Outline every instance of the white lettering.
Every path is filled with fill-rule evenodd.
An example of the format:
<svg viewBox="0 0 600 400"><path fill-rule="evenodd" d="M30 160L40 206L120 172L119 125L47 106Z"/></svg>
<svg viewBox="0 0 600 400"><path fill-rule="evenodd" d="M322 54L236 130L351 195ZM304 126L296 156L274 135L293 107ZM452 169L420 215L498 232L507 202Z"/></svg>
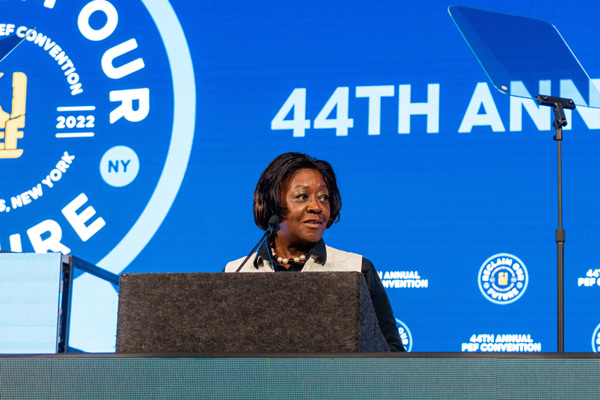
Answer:
<svg viewBox="0 0 600 400"><path fill-rule="evenodd" d="M31 203L31 199L28 193L26 192L25 192L20 195L20 196L22 200L24 206Z"/></svg>
<svg viewBox="0 0 600 400"><path fill-rule="evenodd" d="M118 22L118 13L114 6L106 0L94 0L86 5L81 11L78 18L78 27L83 36L89 40L94 41L100 41L106 39L113 33L117 26ZM91 15L98 11L105 14L106 20L104 26L99 29L92 28L89 23Z"/></svg>
<svg viewBox="0 0 600 400"><path fill-rule="evenodd" d="M126 119L131 122L138 122L143 120L148 114L150 109L149 104L149 88L143 88L141 89L132 89L111 91L109 95L111 102L121 102L121 104L110 113L110 123L112 124L124 117ZM134 109L134 104L137 103L137 109Z"/></svg>
<svg viewBox="0 0 600 400"><path fill-rule="evenodd" d="M49 175L47 175L45 179L42 179L42 183L51 188L53 187L53 184L51 180Z"/></svg>
<svg viewBox="0 0 600 400"><path fill-rule="evenodd" d="M36 253L57 252L68 254L71 250L60 242L62 238L62 231L59 224L55 221L51 220L46 220L27 230L27 234ZM42 240L42 236L46 236L46 238Z"/></svg>
<svg viewBox="0 0 600 400"><path fill-rule="evenodd" d="M505 129L494 101L487 83L483 82L477 83L477 85L466 112L458 131L460 133L469 133L474 126L490 126L494 132L503 132ZM483 106L485 113L483 114L479 114L479 110Z"/></svg>
<svg viewBox="0 0 600 400"><path fill-rule="evenodd" d="M14 234L10 236L9 237L10 250L13 252L22 252L22 244L20 234Z"/></svg>
<svg viewBox="0 0 600 400"><path fill-rule="evenodd" d="M398 134L406 134L410 133L410 125L412 115L427 115L427 133L439 133L439 106L440 84L428 84L428 98L427 102L419 103L411 103L411 85L399 85L399 111Z"/></svg>
<svg viewBox="0 0 600 400"><path fill-rule="evenodd" d="M594 108L582 107L578 106L576 110L586 125L588 129L600 129L600 109ZM572 80L560 80L560 97L572 99L577 105L587 105L581 94L574 84ZM597 98L598 94L598 90L596 85L600 84L600 79L590 79L589 86L590 102L597 106L599 102ZM562 130L568 130L572 129L572 110L564 109L565 116L568 123Z"/></svg>
<svg viewBox="0 0 600 400"><path fill-rule="evenodd" d="M105 221L100 216L90 224L86 226L86 223L97 213L91 205L84 209L81 213L77 214L77 212L88 200L87 196L82 193L62 209L62 213L71 225L80 238L85 242L97 233L101 228L105 226Z"/></svg>
<svg viewBox="0 0 600 400"><path fill-rule="evenodd" d="M113 47L105 52L101 60L101 65L103 70L107 77L114 79L119 79L131 74L145 67L143 59L138 58L119 67L114 66L113 62L116 58L125 54L137 48L138 47L136 39L132 39Z"/></svg>
<svg viewBox="0 0 600 400"><path fill-rule="evenodd" d="M510 97L510 131L522 131L522 109L524 108L532 119L538 130L543 131L550 130L551 126L550 121L551 107L539 105L531 98L516 97L514 95ZM529 93L522 82L514 80L511 84L511 93L518 93L530 97ZM550 93L551 87L551 81L547 80L539 80L539 93Z"/></svg>
<svg viewBox="0 0 600 400"><path fill-rule="evenodd" d="M360 86L356 87L356 98L369 98L368 107L368 135L380 135L381 103L381 97L390 97L394 96L395 87L392 85L387 85L383 86Z"/></svg>

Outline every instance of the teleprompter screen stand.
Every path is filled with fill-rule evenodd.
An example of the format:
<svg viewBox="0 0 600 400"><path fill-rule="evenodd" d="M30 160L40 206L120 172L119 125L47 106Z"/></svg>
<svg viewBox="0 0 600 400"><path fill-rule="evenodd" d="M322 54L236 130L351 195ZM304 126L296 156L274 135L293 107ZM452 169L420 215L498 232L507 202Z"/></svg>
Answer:
<svg viewBox="0 0 600 400"><path fill-rule="evenodd" d="M548 22L536 19L459 6L452 6L447 10L496 89L505 94L537 102L539 106L553 107L555 118L553 123L556 133L553 139L557 142L558 176L558 227L555 233L557 248L557 352L564 353L564 253L565 233L562 223L562 128L567 125L564 109L572 109L576 106L600 108L600 93L597 87L587 74L556 28ZM577 89L588 91L587 100ZM529 93L538 93L534 97Z"/></svg>

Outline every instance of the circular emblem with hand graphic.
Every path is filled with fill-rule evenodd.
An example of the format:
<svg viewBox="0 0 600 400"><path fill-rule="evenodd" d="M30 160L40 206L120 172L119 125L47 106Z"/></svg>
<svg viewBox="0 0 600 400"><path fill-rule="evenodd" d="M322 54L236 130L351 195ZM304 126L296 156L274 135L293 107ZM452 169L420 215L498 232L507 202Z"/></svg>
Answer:
<svg viewBox="0 0 600 400"><path fill-rule="evenodd" d="M482 265L479 271L478 278L478 284L481 292L486 299L493 303L503 305L509 304L514 302L520 298L526 290L528 283L528 274L524 263L516 256L506 253L501 253L489 257Z"/></svg>
<svg viewBox="0 0 600 400"><path fill-rule="evenodd" d="M151 239L170 209L186 170L194 134L195 112L195 84L191 60L185 37L175 13L167 0L118 2L110 0L59 0L31 1L9 0L2 3L2 20L0 24L0 56L4 47L21 43L0 62L0 162L3 172L0 193L0 249L14 251L71 253L118 275L130 264ZM75 281L70 339L77 348L93 351L113 351L117 296L112 285L84 274ZM90 307L95 307L94 321L87 321ZM82 342L93 336L95 346L87 347Z"/></svg>

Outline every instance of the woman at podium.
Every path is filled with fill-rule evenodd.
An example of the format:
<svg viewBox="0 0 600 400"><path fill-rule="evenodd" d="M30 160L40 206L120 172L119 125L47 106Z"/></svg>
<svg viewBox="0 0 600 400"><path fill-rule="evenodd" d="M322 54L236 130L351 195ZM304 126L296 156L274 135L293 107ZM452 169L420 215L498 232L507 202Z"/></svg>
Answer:
<svg viewBox="0 0 600 400"><path fill-rule="evenodd" d="M277 156L262 173L256 186L253 201L254 220L257 226L265 231L271 227L272 233L249 259L242 258L227 264L224 272L289 272L346 271L363 272L380 327L391 351L405 351L400 338L391 306L384 288L372 263L358 254L343 251L327 246L322 238L325 230L340 219L341 199L334 171L329 163L301 153L289 152Z"/></svg>

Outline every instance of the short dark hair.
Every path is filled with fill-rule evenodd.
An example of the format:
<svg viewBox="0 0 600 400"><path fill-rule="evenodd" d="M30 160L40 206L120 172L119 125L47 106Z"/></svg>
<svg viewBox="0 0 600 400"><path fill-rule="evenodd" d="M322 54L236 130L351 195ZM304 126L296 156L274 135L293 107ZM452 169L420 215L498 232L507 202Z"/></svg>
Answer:
<svg viewBox="0 0 600 400"><path fill-rule="evenodd" d="M256 185L253 200L253 209L255 222L258 227L264 230L268 229L268 221L274 214L283 220L285 208L281 200L281 192L282 184L299 169L310 169L318 171L322 176L327 186L329 192L330 212L330 218L326 225L327 229L335 222L339 221L342 202L335 174L331 165L326 161L320 160L305 154L293 152L288 152L277 156L263 171Z"/></svg>

